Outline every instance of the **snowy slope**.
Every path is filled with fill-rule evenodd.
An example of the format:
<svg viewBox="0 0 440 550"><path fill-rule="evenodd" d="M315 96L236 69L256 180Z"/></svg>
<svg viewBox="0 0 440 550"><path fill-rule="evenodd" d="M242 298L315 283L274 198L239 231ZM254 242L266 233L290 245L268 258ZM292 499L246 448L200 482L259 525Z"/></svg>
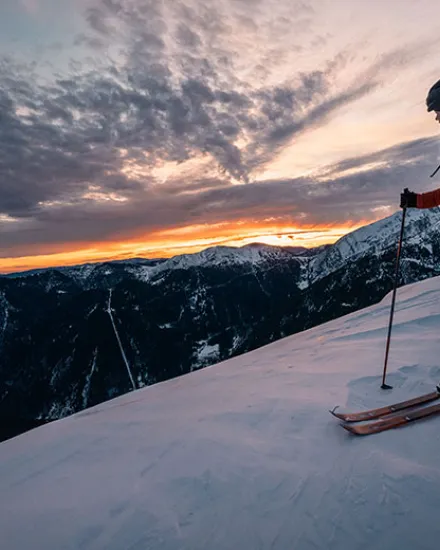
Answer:
<svg viewBox="0 0 440 550"><path fill-rule="evenodd" d="M440 379L440 278L433 278L399 290L387 381L395 386L390 393L379 389L390 303L390 295L379 304L203 370L138 391L19 436L0 445L0 545L3 550L42 548L49 550L147 550L233 550L237 549L288 550L392 550L437 548L440 532L440 417L365 438L355 438L343 430L327 411L336 404L351 410L393 402L431 390Z"/></svg>

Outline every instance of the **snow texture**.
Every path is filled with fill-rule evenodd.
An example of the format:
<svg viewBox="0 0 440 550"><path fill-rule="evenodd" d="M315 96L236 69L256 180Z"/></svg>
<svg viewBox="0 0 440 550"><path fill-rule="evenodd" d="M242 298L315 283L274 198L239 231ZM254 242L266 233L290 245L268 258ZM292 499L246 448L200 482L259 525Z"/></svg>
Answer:
<svg viewBox="0 0 440 550"><path fill-rule="evenodd" d="M435 278L399 289L387 381L395 387L389 393L379 389L391 295L379 304L194 373L148 387L42 427L0 444L0 545L3 550L42 548L49 550L229 550L235 549L292 550L430 550L438 547L440 531L440 416L361 439L348 434L327 411L337 404L350 411L383 405L431 391L440 378L440 278Z"/></svg>

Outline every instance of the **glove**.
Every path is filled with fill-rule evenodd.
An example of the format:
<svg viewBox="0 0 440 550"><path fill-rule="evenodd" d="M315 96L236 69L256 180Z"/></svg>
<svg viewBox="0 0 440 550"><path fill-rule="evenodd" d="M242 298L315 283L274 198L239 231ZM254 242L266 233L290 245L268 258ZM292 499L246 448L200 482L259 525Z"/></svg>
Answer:
<svg viewBox="0 0 440 550"><path fill-rule="evenodd" d="M416 208L417 206L417 193L412 192L407 189L409 188L405 188L403 193L401 194L401 198L400 207L403 208Z"/></svg>

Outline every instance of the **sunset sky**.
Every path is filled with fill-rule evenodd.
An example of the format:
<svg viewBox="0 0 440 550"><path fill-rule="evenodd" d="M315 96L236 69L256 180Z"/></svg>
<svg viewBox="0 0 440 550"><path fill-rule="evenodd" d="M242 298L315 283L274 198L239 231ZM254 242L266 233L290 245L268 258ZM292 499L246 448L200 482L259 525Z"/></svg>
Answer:
<svg viewBox="0 0 440 550"><path fill-rule="evenodd" d="M428 89L440 76L440 20L436 0L72 0L0 0L0 272L130 257L166 257L219 244L239 246L251 242L308 247L330 242L357 227L392 214L399 208L399 196L404 186L421 193L440 186L440 177L428 177L440 162L439 126L424 104Z"/></svg>

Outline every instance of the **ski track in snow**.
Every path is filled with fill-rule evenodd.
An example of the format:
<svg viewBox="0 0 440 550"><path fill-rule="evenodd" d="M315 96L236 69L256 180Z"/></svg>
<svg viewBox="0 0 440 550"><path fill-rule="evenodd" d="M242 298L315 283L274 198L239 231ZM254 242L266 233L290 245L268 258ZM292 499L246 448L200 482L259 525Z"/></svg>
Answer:
<svg viewBox="0 0 440 550"><path fill-rule="evenodd" d="M439 344L440 277L398 289L387 381L395 387L390 393L380 390L390 299L390 295L379 304L194 373L145 388L42 427L0 444L0 528L2 550L37 548L48 550L383 550L433 550L438 548L440 496L440 417L360 439L345 432L327 410L338 404L342 410L357 410L388 404L430 391L440 379Z"/></svg>
<svg viewBox="0 0 440 550"><path fill-rule="evenodd" d="M91 381L93 375L95 371L97 356L98 350L96 347L93 354L92 367L90 373L87 375L85 384L83 390L82 394L83 402L83 408L85 409L87 406L89 398L89 396Z"/></svg>
<svg viewBox="0 0 440 550"><path fill-rule="evenodd" d="M136 390L136 385L135 385L131 370L124 350L115 324L114 319L112 314L111 305L112 290L110 288L109 293L108 307L107 310L110 317L111 321L114 331L121 353L124 362L131 382L133 389Z"/></svg>

